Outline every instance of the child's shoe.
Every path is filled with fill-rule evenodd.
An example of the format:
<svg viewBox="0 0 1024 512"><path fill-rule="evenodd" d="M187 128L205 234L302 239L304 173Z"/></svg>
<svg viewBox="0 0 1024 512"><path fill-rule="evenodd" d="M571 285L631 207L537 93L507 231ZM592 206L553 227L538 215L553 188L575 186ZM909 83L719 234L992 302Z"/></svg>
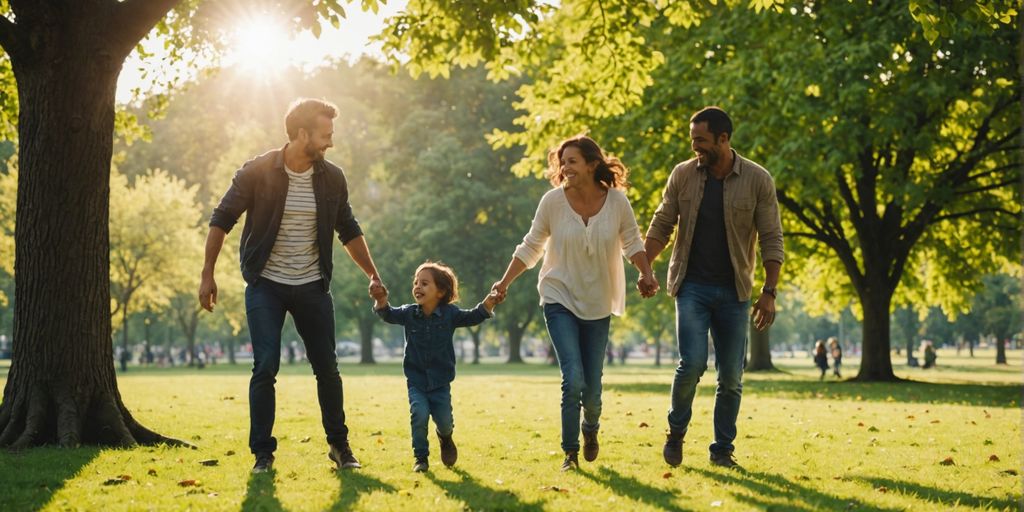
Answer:
<svg viewBox="0 0 1024 512"><path fill-rule="evenodd" d="M457 448L453 440L452 436L445 436L438 434L441 454L441 460L446 467L451 467L456 463L458 456Z"/></svg>

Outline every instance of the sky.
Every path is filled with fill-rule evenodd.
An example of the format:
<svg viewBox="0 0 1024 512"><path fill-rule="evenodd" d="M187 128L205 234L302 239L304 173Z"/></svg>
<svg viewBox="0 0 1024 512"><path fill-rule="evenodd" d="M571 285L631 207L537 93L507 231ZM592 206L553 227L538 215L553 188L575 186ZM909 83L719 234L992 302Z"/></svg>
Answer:
<svg viewBox="0 0 1024 512"><path fill-rule="evenodd" d="M311 32L307 31L289 36L269 19L253 19L240 24L233 32L229 50L223 57L222 66L248 68L253 70L274 71L293 66L308 70L320 67L328 58L339 57L354 60L363 54L380 55L379 46L369 47L369 37L381 31L384 18L395 14L405 6L405 1L393 0L382 6L378 13L364 12L355 4L346 4L346 18L342 19L338 30L326 22L319 39L313 37ZM116 101L123 104L131 101L133 89L141 89L144 93L153 89L153 83L163 81L174 75L194 76L195 70L161 67L162 42L148 39L143 43L154 56L142 61L135 52L126 60L119 78Z"/></svg>

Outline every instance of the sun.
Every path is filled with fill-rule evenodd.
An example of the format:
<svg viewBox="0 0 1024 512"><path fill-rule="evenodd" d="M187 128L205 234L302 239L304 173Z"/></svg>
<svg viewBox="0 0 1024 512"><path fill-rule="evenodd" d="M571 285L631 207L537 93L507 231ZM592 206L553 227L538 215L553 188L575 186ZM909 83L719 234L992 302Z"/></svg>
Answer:
<svg viewBox="0 0 1024 512"><path fill-rule="evenodd" d="M291 51L293 45L289 34L284 26L269 17L253 17L238 24L231 33L228 50L225 56L225 61L230 65L236 65L246 71L281 71L291 65L294 57Z"/></svg>

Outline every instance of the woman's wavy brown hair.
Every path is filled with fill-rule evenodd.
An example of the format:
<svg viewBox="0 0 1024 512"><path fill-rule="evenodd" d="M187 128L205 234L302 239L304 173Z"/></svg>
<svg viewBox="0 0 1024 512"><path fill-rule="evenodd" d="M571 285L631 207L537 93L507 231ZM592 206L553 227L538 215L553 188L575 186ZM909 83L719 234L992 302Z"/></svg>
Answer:
<svg viewBox="0 0 1024 512"><path fill-rule="evenodd" d="M592 139L585 135L578 135L563 141L556 150L549 151L547 176L553 186L560 186L565 178L561 171L561 161L562 155L566 148L573 147L579 149L587 163L598 162L594 177L595 181L607 188L627 189L629 185L628 180L629 169L617 157L606 155L598 144Z"/></svg>

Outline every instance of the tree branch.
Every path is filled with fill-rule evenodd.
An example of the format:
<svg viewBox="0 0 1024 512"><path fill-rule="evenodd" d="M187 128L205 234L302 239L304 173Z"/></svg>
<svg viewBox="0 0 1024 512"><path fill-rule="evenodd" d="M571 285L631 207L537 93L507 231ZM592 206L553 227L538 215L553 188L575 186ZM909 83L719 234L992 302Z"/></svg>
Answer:
<svg viewBox="0 0 1024 512"><path fill-rule="evenodd" d="M109 28L112 40L118 41L119 45L117 49L127 56L138 43L155 25L162 18L183 0L125 0L113 6L113 14L109 19Z"/></svg>
<svg viewBox="0 0 1024 512"><path fill-rule="evenodd" d="M11 57L14 62L26 56L27 49L25 45L23 32L19 26L0 14L0 45Z"/></svg>
<svg viewBox="0 0 1024 512"><path fill-rule="evenodd" d="M961 196L968 195L989 190L997 189L1012 185L1015 185L1019 183L1019 179L1014 179L986 186L969 189L956 192L956 195Z"/></svg>
<svg viewBox="0 0 1024 512"><path fill-rule="evenodd" d="M944 215L938 215L933 218L931 223L937 223L946 220L948 220L985 213L989 213L1004 214L1012 216L1017 216L1021 212L1014 212L1004 208L994 207L988 207L986 208L979 208L972 210Z"/></svg>

